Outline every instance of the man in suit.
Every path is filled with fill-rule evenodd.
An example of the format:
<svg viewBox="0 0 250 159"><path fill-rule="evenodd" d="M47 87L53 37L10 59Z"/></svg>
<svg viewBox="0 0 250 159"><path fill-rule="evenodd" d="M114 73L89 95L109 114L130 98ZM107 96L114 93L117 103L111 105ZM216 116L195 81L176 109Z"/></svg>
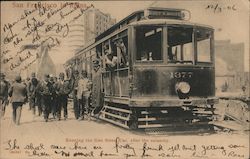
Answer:
<svg viewBox="0 0 250 159"><path fill-rule="evenodd" d="M72 76L74 82L73 83L73 100L74 114L76 119L80 118L79 117L79 104L77 96L78 88L79 74L78 70L75 70L73 74L73 78Z"/></svg>
<svg viewBox="0 0 250 159"><path fill-rule="evenodd" d="M25 86L26 85L28 96L29 97L29 92L28 87L30 83L31 82L29 77L28 76L24 82ZM29 103L29 110L32 110L32 106L30 102ZM27 100L31 101L29 99Z"/></svg>
<svg viewBox="0 0 250 159"><path fill-rule="evenodd" d="M79 112L78 116L79 116L78 120L83 120L84 118L84 112L86 111L88 115L89 104L88 101L90 92L89 89L90 82L87 77L87 72L84 70L83 70L78 81L77 93L78 105L78 111L79 109L78 114Z"/></svg>
<svg viewBox="0 0 250 159"><path fill-rule="evenodd" d="M22 106L26 101L27 103L28 98L26 85L22 83L21 76L17 76L15 80L15 81L11 87L9 91L9 95L11 98L13 110L13 122L18 125L20 124L20 122Z"/></svg>
<svg viewBox="0 0 250 159"><path fill-rule="evenodd" d="M5 80L5 75L4 73L0 73L0 101L1 113L1 117L3 117L5 113L5 109L8 104L8 96L9 82Z"/></svg>
<svg viewBox="0 0 250 159"><path fill-rule="evenodd" d="M57 104L58 103L57 100L56 87L56 83L54 79L55 79L53 75L50 75L50 77L49 81L51 82L53 88L52 91L53 89L52 94L52 99L51 108L51 112L53 116L54 120L56 118L56 114Z"/></svg>
<svg viewBox="0 0 250 159"><path fill-rule="evenodd" d="M57 119L60 120L61 118L61 111L62 107L64 111L64 119L66 120L68 117L68 112L67 108L68 100L68 96L71 91L71 89L69 81L64 79L64 73L61 72L59 75L59 79L56 84L55 89L55 90L57 97Z"/></svg>
<svg viewBox="0 0 250 159"><path fill-rule="evenodd" d="M35 106L38 105L37 101L38 101L37 99L36 90L38 86L39 81L38 80L36 77L35 73L33 72L31 75L31 79L29 83L28 84L28 90L29 100L29 104L33 112L33 115L35 115L36 110ZM40 115L40 112L39 113Z"/></svg>
<svg viewBox="0 0 250 159"><path fill-rule="evenodd" d="M38 92L41 96L41 100L44 116L44 118L45 122L48 122L48 119L51 108L52 100L53 87L51 82L49 80L49 76L50 75L46 74L43 81L39 83L38 90Z"/></svg>

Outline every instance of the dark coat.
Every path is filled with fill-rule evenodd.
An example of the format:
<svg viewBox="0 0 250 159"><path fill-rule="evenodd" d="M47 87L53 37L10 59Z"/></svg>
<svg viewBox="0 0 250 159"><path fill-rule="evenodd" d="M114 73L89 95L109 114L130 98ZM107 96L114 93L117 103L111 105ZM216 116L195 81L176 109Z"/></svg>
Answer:
<svg viewBox="0 0 250 159"><path fill-rule="evenodd" d="M28 84L28 93L30 97L35 97L37 89L39 82L37 79L38 78L32 78L30 82Z"/></svg>
<svg viewBox="0 0 250 159"><path fill-rule="evenodd" d="M8 97L9 83L5 80L0 80L0 99L2 99L6 100Z"/></svg>
<svg viewBox="0 0 250 159"><path fill-rule="evenodd" d="M52 96L53 92L53 84L51 82L47 82L43 81L39 83L37 90L38 93L43 96Z"/></svg>
<svg viewBox="0 0 250 159"><path fill-rule="evenodd" d="M64 80L62 83L60 80L56 83L55 87L57 96L58 95L68 95L71 91L71 86L69 81L68 80Z"/></svg>
<svg viewBox="0 0 250 159"><path fill-rule="evenodd" d="M21 83L19 83L15 82L10 88L9 93L10 98L11 96L12 102L27 102L28 97L27 94L27 89L25 84Z"/></svg>

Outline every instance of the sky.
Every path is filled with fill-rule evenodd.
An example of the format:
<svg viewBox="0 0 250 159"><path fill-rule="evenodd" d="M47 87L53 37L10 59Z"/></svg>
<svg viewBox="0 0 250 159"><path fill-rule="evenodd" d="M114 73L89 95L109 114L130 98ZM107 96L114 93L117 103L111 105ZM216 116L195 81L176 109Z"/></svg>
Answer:
<svg viewBox="0 0 250 159"><path fill-rule="evenodd" d="M110 13L112 17L118 21L130 14L134 11L146 8L149 6L161 7L170 8L179 8L186 9L190 11L191 15L190 21L193 22L210 25L215 28L215 40L229 40L233 43L239 43L243 42L245 45L245 70L249 72L249 1L245 0L221 0L205 1L207 0L199 1L198 0L192 1L172 1L168 1L94 1L82 1L79 3L88 5L93 4L97 8L106 13ZM17 18L22 13L25 8L25 4L24 7L17 7L17 2L2 2L1 5L1 37L2 35L3 24L10 22ZM62 56L61 52L50 54L55 63L62 63L70 57L68 56ZM44 3L51 4L59 4L63 2L54 2L50 1ZM19 2L22 3L28 3L30 2ZM1 48L3 47L1 44Z"/></svg>

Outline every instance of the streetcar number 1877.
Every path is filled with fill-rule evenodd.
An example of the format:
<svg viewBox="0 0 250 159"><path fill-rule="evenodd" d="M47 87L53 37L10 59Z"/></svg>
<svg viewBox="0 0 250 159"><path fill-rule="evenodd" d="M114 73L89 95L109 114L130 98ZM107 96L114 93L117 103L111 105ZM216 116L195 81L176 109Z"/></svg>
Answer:
<svg viewBox="0 0 250 159"><path fill-rule="evenodd" d="M170 78L191 78L193 76L193 72L170 72Z"/></svg>

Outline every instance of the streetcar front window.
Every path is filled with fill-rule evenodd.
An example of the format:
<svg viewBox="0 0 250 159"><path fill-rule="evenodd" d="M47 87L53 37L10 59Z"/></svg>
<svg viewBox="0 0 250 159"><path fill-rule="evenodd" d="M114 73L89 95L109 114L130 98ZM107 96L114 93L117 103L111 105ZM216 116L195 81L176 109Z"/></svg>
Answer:
<svg viewBox="0 0 250 159"><path fill-rule="evenodd" d="M211 49L210 49L211 47L211 43L212 31L205 28L197 28L196 31L197 47L197 62L211 62L211 53L210 55Z"/></svg>
<svg viewBox="0 0 250 159"><path fill-rule="evenodd" d="M168 62L171 63L177 63L188 64L193 63L193 29L192 27L174 26L168 26L168 54Z"/></svg>
<svg viewBox="0 0 250 159"><path fill-rule="evenodd" d="M143 26L145 27L140 27L136 28L136 43L137 49L136 60L139 61L159 61L163 60L162 55L162 27L154 26Z"/></svg>

